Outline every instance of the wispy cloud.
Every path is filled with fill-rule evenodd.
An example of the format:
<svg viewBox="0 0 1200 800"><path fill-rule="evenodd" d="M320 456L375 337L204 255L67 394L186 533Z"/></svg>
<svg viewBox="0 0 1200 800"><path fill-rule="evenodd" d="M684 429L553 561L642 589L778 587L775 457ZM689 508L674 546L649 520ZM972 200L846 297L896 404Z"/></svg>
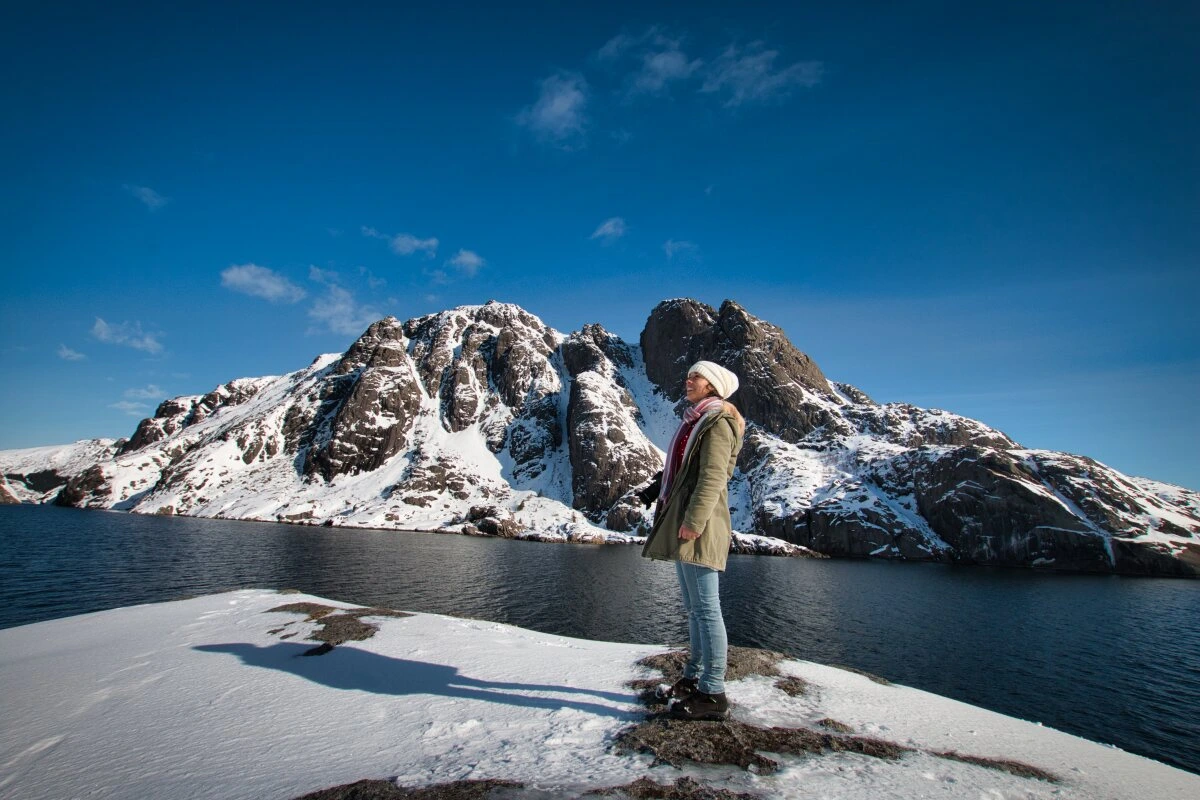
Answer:
<svg viewBox="0 0 1200 800"><path fill-rule="evenodd" d="M534 104L522 110L515 118L518 124L528 129L538 140L565 150L574 150L586 146L586 130L588 122L586 111L589 89L586 81L581 74L570 72L560 72L541 81L538 99Z"/></svg>
<svg viewBox="0 0 1200 800"><path fill-rule="evenodd" d="M689 57L682 49L683 38L668 35L660 26L652 26L640 35L621 34L611 39L594 55L593 61L610 66L627 63L632 60L636 65L624 80L623 94L628 101L643 95L655 96L667 93L673 83L689 79L699 71L704 63L702 59Z"/></svg>
<svg viewBox="0 0 1200 800"><path fill-rule="evenodd" d="M486 260L473 251L460 249L449 263L456 267L462 273L471 277L475 276L482 267L486 264Z"/></svg>
<svg viewBox="0 0 1200 800"><path fill-rule="evenodd" d="M688 262L698 260L700 255L700 250L699 246L692 242L684 240L678 240L669 239L664 243L663 248L668 260L672 262Z"/></svg>
<svg viewBox="0 0 1200 800"><path fill-rule="evenodd" d="M131 416L143 416L150 411L150 406L144 403L135 402L126 400L117 402L109 405L109 407L123 412Z"/></svg>
<svg viewBox="0 0 1200 800"><path fill-rule="evenodd" d="M733 44L727 47L706 73L701 92L725 95L725 107L735 107L750 103L761 103L785 97L795 87L809 88L819 83L823 73L823 63L818 61L799 62L778 69L775 64L779 51L766 49L762 42L753 42L743 49Z"/></svg>
<svg viewBox="0 0 1200 800"><path fill-rule="evenodd" d="M325 293L315 299L308 313L309 318L332 332L343 335L359 335L371 324L385 315L367 305L359 303L352 293L336 283L339 275L335 272L323 270L311 265L309 278L325 286Z"/></svg>
<svg viewBox="0 0 1200 800"><path fill-rule="evenodd" d="M391 239L389 243L391 250L399 255L411 255L418 252L424 252L429 259L435 256L440 241L434 237L423 239L407 234L399 234Z"/></svg>
<svg viewBox="0 0 1200 800"><path fill-rule="evenodd" d="M148 187L124 184L123 188L144 204L152 211L158 210L164 206L169 202L169 198L164 197L154 190Z"/></svg>
<svg viewBox="0 0 1200 800"><path fill-rule="evenodd" d="M158 340L159 334L145 333L142 329L140 322L124 322L116 325L108 323L101 318L97 317L91 331L92 335L101 342L126 346L153 354L161 353L164 347Z"/></svg>
<svg viewBox="0 0 1200 800"><path fill-rule="evenodd" d="M373 290L377 290L387 285L386 279L376 277L370 270L363 266L359 266L359 274L366 279L369 287Z"/></svg>
<svg viewBox="0 0 1200 800"><path fill-rule="evenodd" d="M692 76L704 63L699 59L689 59L680 49L672 49L644 54L640 71L632 76L629 91L630 97L644 94L655 95L662 94L672 82L684 80Z"/></svg>
<svg viewBox="0 0 1200 800"><path fill-rule="evenodd" d="M57 353L61 359L69 361L78 361L86 359L86 355L83 354L68 347L64 344L60 344Z"/></svg>
<svg viewBox="0 0 1200 800"><path fill-rule="evenodd" d="M300 287L294 284L286 278L270 269L253 264L232 265L221 273L221 285L225 288L245 294L262 298L274 303L294 303L304 299L307 293Z"/></svg>
<svg viewBox="0 0 1200 800"><path fill-rule="evenodd" d="M435 237L421 238L408 233L403 233L393 236L381 233L373 227L363 226L361 231L365 237L381 239L387 241L391 250L398 255L407 256L420 252L424 253L427 258L435 257L440 241Z"/></svg>
<svg viewBox="0 0 1200 800"><path fill-rule="evenodd" d="M167 394L158 386L154 384L146 385L148 386L129 389L122 393L124 397L131 400L143 400L147 401L163 399Z"/></svg>
<svg viewBox="0 0 1200 800"><path fill-rule="evenodd" d="M606 220L597 228L589 238L592 240L599 239L606 244L610 243L624 236L627 230L627 227L624 219L620 217L614 217Z"/></svg>

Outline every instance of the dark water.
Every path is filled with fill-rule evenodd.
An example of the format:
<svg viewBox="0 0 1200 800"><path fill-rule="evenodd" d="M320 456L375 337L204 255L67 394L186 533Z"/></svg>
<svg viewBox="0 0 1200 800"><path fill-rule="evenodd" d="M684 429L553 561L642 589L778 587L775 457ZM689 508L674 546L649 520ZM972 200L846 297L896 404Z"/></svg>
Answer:
<svg viewBox="0 0 1200 800"><path fill-rule="evenodd" d="M1106 743L1200 773L1200 582L1103 576L1057 576L1019 571L878 562L825 561L735 555L721 584L731 643L776 649L802 659L853 666L913 686ZM0 628L82 613L243 587L289 588L348 602L482 618L568 636L640 643L681 642L687 640L672 567L640 559L636 547L555 545L441 535L395 533L142 516L25 506L0 508Z"/></svg>

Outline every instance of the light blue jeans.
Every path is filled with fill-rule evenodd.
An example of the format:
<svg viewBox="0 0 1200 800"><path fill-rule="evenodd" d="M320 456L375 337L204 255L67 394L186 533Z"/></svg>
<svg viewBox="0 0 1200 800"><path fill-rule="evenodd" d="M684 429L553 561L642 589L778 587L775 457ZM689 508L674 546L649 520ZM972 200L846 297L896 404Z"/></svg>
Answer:
<svg viewBox="0 0 1200 800"><path fill-rule="evenodd" d="M724 680L727 663L728 641L720 603L719 588L719 571L710 568L676 560L676 569L680 584L689 628L689 658L683 673L685 677L698 678L698 689L711 695L725 692Z"/></svg>

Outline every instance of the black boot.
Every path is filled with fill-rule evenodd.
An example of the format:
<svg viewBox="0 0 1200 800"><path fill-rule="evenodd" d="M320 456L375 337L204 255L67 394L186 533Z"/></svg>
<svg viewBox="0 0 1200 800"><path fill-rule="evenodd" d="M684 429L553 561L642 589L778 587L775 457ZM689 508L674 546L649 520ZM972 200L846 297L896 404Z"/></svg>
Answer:
<svg viewBox="0 0 1200 800"><path fill-rule="evenodd" d="M681 677L672 686L660 685L656 690L656 698L661 701L681 700L687 698L697 691L698 685L698 678Z"/></svg>
<svg viewBox="0 0 1200 800"><path fill-rule="evenodd" d="M709 694L698 690L685 699L673 704L670 710L672 718L684 720L724 720L727 716L729 704L725 693Z"/></svg>

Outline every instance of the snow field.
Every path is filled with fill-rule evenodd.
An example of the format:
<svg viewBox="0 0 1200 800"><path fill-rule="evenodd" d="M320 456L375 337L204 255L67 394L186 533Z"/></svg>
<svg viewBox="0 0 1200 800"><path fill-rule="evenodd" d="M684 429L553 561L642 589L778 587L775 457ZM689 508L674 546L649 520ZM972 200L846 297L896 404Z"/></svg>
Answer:
<svg viewBox="0 0 1200 800"><path fill-rule="evenodd" d="M894 798L1193 798L1200 795L1200 777L1115 749L906 687L879 684L851 672L802 661L784 661L780 669L810 683L807 693L793 699L774 687L774 678L752 677L728 685L736 719L750 724L808 728L829 717L860 733L915 749L895 762L860 755L778 756L782 770L762 777L733 767L652 767L649 755L618 755L610 748L615 735L644 716L626 682L655 675L635 662L667 648L570 639L483 621L428 615L364 618L380 627L372 639L342 644L323 656L301 656L315 644L304 638L317 627L301 614L268 610L301 601L348 609L346 604L305 595L245 590L187 600L113 610L0 631L0 691L6 710L0 717L0 798L285 798L365 778L397 777L402 786L485 778L513 779L567 798L590 788L623 785L646 774L664 785L683 774L768 797ZM1026 762L1063 778L1054 784L932 755L946 751Z"/></svg>

